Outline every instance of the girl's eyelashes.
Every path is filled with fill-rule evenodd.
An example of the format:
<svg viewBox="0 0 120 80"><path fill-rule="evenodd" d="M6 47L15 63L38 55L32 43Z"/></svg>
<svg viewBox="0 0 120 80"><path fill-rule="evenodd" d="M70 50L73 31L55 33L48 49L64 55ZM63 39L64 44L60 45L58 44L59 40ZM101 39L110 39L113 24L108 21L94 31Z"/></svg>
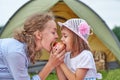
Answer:
<svg viewBox="0 0 120 80"><path fill-rule="evenodd" d="M67 35L62 35L63 38L67 38Z"/></svg>

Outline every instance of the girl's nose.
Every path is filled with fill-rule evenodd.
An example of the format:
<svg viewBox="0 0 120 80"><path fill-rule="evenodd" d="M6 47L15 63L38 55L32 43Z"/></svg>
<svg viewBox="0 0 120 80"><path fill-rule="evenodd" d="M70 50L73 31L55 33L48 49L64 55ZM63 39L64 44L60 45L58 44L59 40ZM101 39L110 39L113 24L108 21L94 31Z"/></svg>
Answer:
<svg viewBox="0 0 120 80"><path fill-rule="evenodd" d="M61 41L63 41L63 37L61 37Z"/></svg>
<svg viewBox="0 0 120 80"><path fill-rule="evenodd" d="M55 37L57 40L59 36L58 35L57 33L55 36Z"/></svg>

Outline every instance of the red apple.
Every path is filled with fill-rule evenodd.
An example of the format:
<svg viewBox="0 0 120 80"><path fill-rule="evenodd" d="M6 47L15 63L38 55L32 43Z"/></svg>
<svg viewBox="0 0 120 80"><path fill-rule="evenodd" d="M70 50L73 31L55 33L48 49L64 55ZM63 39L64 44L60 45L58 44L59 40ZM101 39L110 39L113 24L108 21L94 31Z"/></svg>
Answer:
<svg viewBox="0 0 120 80"><path fill-rule="evenodd" d="M62 42L55 42L53 45L53 46L56 50L60 49L58 50L62 50L66 47L64 43Z"/></svg>

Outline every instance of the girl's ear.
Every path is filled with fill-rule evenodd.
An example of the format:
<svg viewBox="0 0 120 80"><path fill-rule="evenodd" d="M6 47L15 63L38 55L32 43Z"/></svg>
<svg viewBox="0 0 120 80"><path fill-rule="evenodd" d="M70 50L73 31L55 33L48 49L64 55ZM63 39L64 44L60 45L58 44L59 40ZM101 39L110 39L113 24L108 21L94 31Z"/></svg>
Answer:
<svg viewBox="0 0 120 80"><path fill-rule="evenodd" d="M37 40L38 38L39 40L42 39L42 35L40 31L38 30L34 32L34 34Z"/></svg>

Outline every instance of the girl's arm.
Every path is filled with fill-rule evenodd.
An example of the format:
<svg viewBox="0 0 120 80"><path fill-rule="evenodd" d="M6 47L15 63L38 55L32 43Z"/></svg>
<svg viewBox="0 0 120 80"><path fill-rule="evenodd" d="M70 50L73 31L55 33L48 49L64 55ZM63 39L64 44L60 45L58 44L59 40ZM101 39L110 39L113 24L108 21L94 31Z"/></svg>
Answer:
<svg viewBox="0 0 120 80"><path fill-rule="evenodd" d="M65 63L62 63L60 66L61 68L68 80L83 80L88 70L88 69L81 68L80 70L80 68L75 71L77 72L74 73L68 69L68 68Z"/></svg>
<svg viewBox="0 0 120 80"><path fill-rule="evenodd" d="M60 66L57 66L56 68L57 76L59 80L67 80L67 79L63 71L62 71Z"/></svg>

